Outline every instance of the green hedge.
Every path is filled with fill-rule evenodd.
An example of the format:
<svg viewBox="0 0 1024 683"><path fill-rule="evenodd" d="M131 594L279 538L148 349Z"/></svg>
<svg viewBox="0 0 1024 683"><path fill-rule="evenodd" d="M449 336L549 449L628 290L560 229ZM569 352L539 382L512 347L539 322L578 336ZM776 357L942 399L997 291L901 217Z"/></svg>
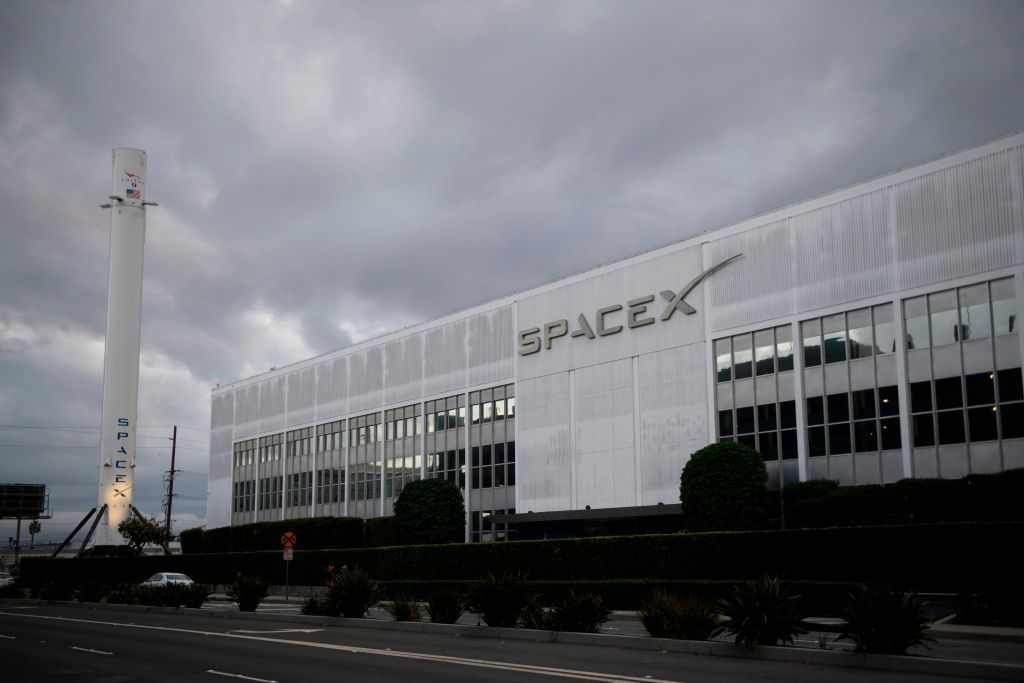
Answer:
<svg viewBox="0 0 1024 683"><path fill-rule="evenodd" d="M490 573L520 570L536 581L583 582L631 579L725 581L754 578L766 572L796 581L853 583L858 582L883 582L924 592L958 592L1017 585L1024 569L1017 555L1015 540L1024 536L1024 522L917 525L614 537L515 542L303 551L298 545L289 573L293 585L322 585L328 564L363 568L380 581L470 581ZM181 571L204 583L229 583L238 573L256 574L276 584L284 583L284 564L280 550L271 552L77 559L24 558L23 576L27 583L38 583L70 575L109 581L140 581L156 571Z"/></svg>
<svg viewBox="0 0 1024 683"><path fill-rule="evenodd" d="M955 522L1005 521L1024 521L1024 469L1014 469L995 474L974 474L958 480L932 479L905 479L886 486L872 485L839 488L830 492L822 488L820 497L800 499L790 504L788 485L783 492L787 507L787 527L827 527L861 525ZM806 487L811 481L799 485Z"/></svg>
<svg viewBox="0 0 1024 683"><path fill-rule="evenodd" d="M364 528L365 547L374 548L403 545L400 535L398 520L394 517L380 517L366 520Z"/></svg>
<svg viewBox="0 0 1024 683"><path fill-rule="evenodd" d="M186 554L242 552L281 549L280 537L287 531L293 532L299 540L294 549L314 549L364 547L363 519L351 517L315 517L258 523L202 530L197 541L195 528L181 532L182 553Z"/></svg>

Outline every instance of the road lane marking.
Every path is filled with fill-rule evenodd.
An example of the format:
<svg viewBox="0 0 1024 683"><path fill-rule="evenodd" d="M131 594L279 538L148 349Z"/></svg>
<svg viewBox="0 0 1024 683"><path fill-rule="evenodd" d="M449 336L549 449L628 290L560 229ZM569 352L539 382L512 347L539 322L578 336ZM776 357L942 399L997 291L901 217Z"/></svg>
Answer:
<svg viewBox="0 0 1024 683"><path fill-rule="evenodd" d="M261 636L160 626L82 619L34 614L14 614L0 611L0 615L14 616L25 618L93 624L107 626L182 633L265 642L370 655L384 656L515 672L594 681L602 683L682 683L677 681L561 668L466 658L453 656L380 649Z"/></svg>
<svg viewBox="0 0 1024 683"><path fill-rule="evenodd" d="M251 634L263 634L286 633L305 633L307 634L319 632L326 629L283 629L261 630L245 630L237 629L229 631L230 633Z"/></svg>
<svg viewBox="0 0 1024 683"><path fill-rule="evenodd" d="M79 651L102 655L112 655L114 652L110 652L99 650L75 646L71 646L71 649Z"/></svg>
<svg viewBox="0 0 1024 683"><path fill-rule="evenodd" d="M207 670L207 673L222 676L240 679L262 683L277 683L277 681L270 679L265 679L252 677L240 674L216 671L211 669L212 670Z"/></svg>
<svg viewBox="0 0 1024 683"><path fill-rule="evenodd" d="M0 634L0 639L16 639L16 637L2 634Z"/></svg>

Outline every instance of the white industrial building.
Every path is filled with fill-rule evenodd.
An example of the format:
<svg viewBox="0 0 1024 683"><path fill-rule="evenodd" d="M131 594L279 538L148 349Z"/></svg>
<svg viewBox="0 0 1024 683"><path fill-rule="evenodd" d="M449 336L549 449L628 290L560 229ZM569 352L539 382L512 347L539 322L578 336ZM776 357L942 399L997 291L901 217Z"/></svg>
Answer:
<svg viewBox="0 0 1024 683"><path fill-rule="evenodd" d="M466 492L468 540L505 538L505 523L530 513L549 519L641 515L678 502L679 474L690 453L716 440L738 440L756 447L766 460L771 482L834 478L845 485L892 482L905 477L947 477L1024 467L1024 409L1019 322L1024 304L1024 135L1018 134L368 341L217 388L212 397L208 527L318 515L387 516L404 482L423 477L448 477Z"/></svg>

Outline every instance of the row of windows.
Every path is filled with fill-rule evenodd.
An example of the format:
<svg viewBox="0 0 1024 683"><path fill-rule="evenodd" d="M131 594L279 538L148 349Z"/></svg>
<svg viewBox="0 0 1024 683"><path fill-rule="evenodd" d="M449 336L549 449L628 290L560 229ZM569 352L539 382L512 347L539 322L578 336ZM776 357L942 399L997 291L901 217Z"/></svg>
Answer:
<svg viewBox="0 0 1024 683"><path fill-rule="evenodd" d="M915 446L945 445L1024 437L1024 386L1020 368L915 382L910 384L913 440Z"/></svg>
<svg viewBox="0 0 1024 683"><path fill-rule="evenodd" d="M895 329L892 304L888 303L801 322L805 368L825 364L895 352Z"/></svg>
<svg viewBox="0 0 1024 683"><path fill-rule="evenodd" d="M417 455L396 458L390 461L385 473L385 498L398 497L406 484L420 479L421 456Z"/></svg>
<svg viewBox="0 0 1024 683"><path fill-rule="evenodd" d="M312 485L313 479L312 472L299 472L288 475L287 507L300 507L307 506L311 503L312 497Z"/></svg>
<svg viewBox="0 0 1024 683"><path fill-rule="evenodd" d="M470 537L472 542L479 542L509 540L514 540L511 536L511 531L506 524L493 521L492 517L496 514L515 514L515 508L473 511L471 515L471 532Z"/></svg>
<svg viewBox="0 0 1024 683"><path fill-rule="evenodd" d="M475 446L471 447L471 485L472 489L489 488L496 488L515 485L515 441L510 441L506 443L498 443L491 445Z"/></svg>
<svg viewBox="0 0 1024 683"><path fill-rule="evenodd" d="M808 455L812 457L897 449L901 448L898 389L895 385L825 395L806 399L808 432Z"/></svg>
<svg viewBox="0 0 1024 683"><path fill-rule="evenodd" d="M254 480L234 482L233 491L233 503L232 508L233 512L247 512L252 511L253 499L255 484Z"/></svg>
<svg viewBox="0 0 1024 683"><path fill-rule="evenodd" d="M755 373L759 376L793 369L793 350L791 328L787 325L715 340L716 376L719 383L739 379L749 378Z"/></svg>
<svg viewBox="0 0 1024 683"><path fill-rule="evenodd" d="M769 404L719 411L718 416L720 441L736 441L754 448L760 452L764 460L797 459L796 419L795 402L791 400L773 404Z"/></svg>
<svg viewBox="0 0 1024 683"><path fill-rule="evenodd" d="M280 509L282 502L282 481L281 477L271 477L259 479L259 493L258 510L275 509Z"/></svg>
<svg viewBox="0 0 1024 683"><path fill-rule="evenodd" d="M905 326L908 350L952 344L967 340L1013 333L1016 329L1016 312L1015 289L1013 278L1003 279L947 290L905 300L904 305Z"/></svg>
<svg viewBox="0 0 1024 683"><path fill-rule="evenodd" d="M345 485L345 469L334 468L330 469L317 471L316 476L316 492L317 504L336 503L343 502L343 488Z"/></svg>
<svg viewBox="0 0 1024 683"><path fill-rule="evenodd" d="M293 457L307 455L311 454L313 449L314 439L313 440L314 430L313 426L300 429L289 431L286 436L286 453L287 457Z"/></svg>
<svg viewBox="0 0 1024 683"><path fill-rule="evenodd" d="M245 465L253 464L256 456L257 442L255 438L237 442L233 446L233 461L236 468Z"/></svg>
<svg viewBox="0 0 1024 683"><path fill-rule="evenodd" d="M466 462L465 449L459 449L427 454L426 459L427 477L445 479L457 484L460 489L465 489L466 483Z"/></svg>

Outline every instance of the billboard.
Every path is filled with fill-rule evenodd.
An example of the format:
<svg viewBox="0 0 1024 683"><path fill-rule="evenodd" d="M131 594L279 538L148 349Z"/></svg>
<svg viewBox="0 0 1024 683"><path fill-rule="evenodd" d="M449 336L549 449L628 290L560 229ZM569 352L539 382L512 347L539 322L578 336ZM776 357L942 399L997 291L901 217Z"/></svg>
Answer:
<svg viewBox="0 0 1024 683"><path fill-rule="evenodd" d="M46 485L40 484L0 484L0 518L35 518L41 516L46 512L47 504Z"/></svg>

